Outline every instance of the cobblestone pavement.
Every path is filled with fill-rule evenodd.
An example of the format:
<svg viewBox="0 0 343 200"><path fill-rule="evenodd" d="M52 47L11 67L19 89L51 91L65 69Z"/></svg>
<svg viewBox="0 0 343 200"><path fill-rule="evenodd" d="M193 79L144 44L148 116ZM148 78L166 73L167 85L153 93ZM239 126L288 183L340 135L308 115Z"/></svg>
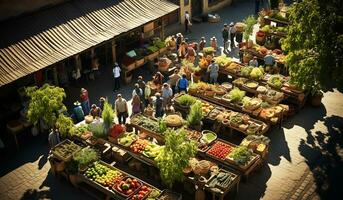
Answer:
<svg viewBox="0 0 343 200"><path fill-rule="evenodd" d="M281 129L274 128L268 135L271 140L270 150L268 159L263 167L246 181L240 184L240 189L237 195L237 199L313 199L338 199L343 196L342 191L339 187L342 183L343 173L343 139L342 135L343 125L343 94L337 91L324 93L323 105L318 108L307 106L294 116L285 121ZM49 171L50 166L47 160L48 148L45 135L33 138L22 138L20 152L12 151L6 155L7 159L0 164L0 200L15 199L80 199L84 200L92 198L72 187L67 181L53 176ZM193 24L192 33L187 35L192 41L203 35L210 37L215 36L220 39L220 30L224 22L239 21L246 16L254 12L253 1L243 1L218 12L225 21L217 24ZM91 102L96 102L99 96L108 96L110 101L114 102L110 76L105 76L99 81L81 85L89 90ZM79 88L70 88L66 90L70 102L77 100ZM131 99L132 84L123 87L119 92L123 93L125 98ZM141 72L149 79L150 73L144 68L136 73L134 79ZM106 71L102 74L112 74Z"/></svg>

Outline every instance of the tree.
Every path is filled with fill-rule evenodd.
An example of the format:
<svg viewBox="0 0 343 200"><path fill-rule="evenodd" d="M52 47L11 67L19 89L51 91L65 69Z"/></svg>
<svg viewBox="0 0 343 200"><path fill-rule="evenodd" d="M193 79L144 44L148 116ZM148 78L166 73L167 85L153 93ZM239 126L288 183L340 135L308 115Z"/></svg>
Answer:
<svg viewBox="0 0 343 200"><path fill-rule="evenodd" d="M114 112L110 104L106 101L105 100L104 107L104 108L102 112L103 126L104 124L105 133L107 134L109 130L112 126L114 118Z"/></svg>
<svg viewBox="0 0 343 200"><path fill-rule="evenodd" d="M184 177L183 169L188 166L190 158L195 156L197 150L197 146L195 142L187 140L186 133L183 129L178 130L168 129L165 133L165 146L162 150L160 154L155 158L158 167L160 171L160 175L162 180L170 189L175 181L182 181Z"/></svg>
<svg viewBox="0 0 343 200"><path fill-rule="evenodd" d="M312 0L302 0L292 5L289 11L289 23L287 36L282 42L282 48L287 54L286 61L292 81L301 87L315 91L320 89L327 90L336 87L343 87L343 76L342 78L343 69L340 65L343 60L342 56L343 36L341 28L343 24L343 18L341 6L339 0L330 0L326 1Z"/></svg>
<svg viewBox="0 0 343 200"><path fill-rule="evenodd" d="M26 88L26 92L30 99L27 116L28 120L35 125L41 120L50 127L54 126L61 112L66 111L66 107L63 103L63 99L67 96L66 95L63 88L52 86L48 84L44 84L40 89L36 86Z"/></svg>

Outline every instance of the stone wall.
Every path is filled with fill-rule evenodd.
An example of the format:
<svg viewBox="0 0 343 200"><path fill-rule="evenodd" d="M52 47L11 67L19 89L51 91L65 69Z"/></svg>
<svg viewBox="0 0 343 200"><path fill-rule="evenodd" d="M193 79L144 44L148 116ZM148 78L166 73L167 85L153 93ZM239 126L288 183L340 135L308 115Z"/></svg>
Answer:
<svg viewBox="0 0 343 200"><path fill-rule="evenodd" d="M209 5L208 2L208 0L203 0L203 13L207 13L216 12L214 11L218 10L223 7L232 3L232 0L221 0L217 2L213 3Z"/></svg>
<svg viewBox="0 0 343 200"><path fill-rule="evenodd" d="M188 5L185 5L185 0L180 0L180 21L183 25L184 24L185 18L185 12L188 11L190 15L190 17L192 17L191 6L192 0L188 0L189 4L188 2ZM194 0L197 1L199 0Z"/></svg>

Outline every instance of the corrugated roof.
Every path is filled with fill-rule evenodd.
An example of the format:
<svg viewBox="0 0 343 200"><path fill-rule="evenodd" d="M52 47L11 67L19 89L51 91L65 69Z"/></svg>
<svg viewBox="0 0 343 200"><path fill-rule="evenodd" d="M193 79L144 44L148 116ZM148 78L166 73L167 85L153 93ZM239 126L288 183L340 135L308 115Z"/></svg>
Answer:
<svg viewBox="0 0 343 200"><path fill-rule="evenodd" d="M40 11L29 16L22 17L15 19L5 21L0 24L1 29L0 34L0 87L15 80L76 54L124 32L126 32L158 18L178 9L178 5L163 0L109 0L74 0L46 10Z"/></svg>

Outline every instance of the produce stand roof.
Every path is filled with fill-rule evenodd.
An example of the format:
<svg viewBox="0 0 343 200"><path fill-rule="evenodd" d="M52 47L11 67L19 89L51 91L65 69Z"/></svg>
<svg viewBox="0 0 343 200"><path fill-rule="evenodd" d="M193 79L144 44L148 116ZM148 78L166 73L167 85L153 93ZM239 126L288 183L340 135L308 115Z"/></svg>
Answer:
<svg viewBox="0 0 343 200"><path fill-rule="evenodd" d="M32 14L28 16L24 16L8 20L1 22L0 43L0 87L24 76L39 70L85 50L100 43L108 40L120 34L159 18L179 8L180 7L165 0L92 0L88 0L86 4L83 0L73 0Z"/></svg>

